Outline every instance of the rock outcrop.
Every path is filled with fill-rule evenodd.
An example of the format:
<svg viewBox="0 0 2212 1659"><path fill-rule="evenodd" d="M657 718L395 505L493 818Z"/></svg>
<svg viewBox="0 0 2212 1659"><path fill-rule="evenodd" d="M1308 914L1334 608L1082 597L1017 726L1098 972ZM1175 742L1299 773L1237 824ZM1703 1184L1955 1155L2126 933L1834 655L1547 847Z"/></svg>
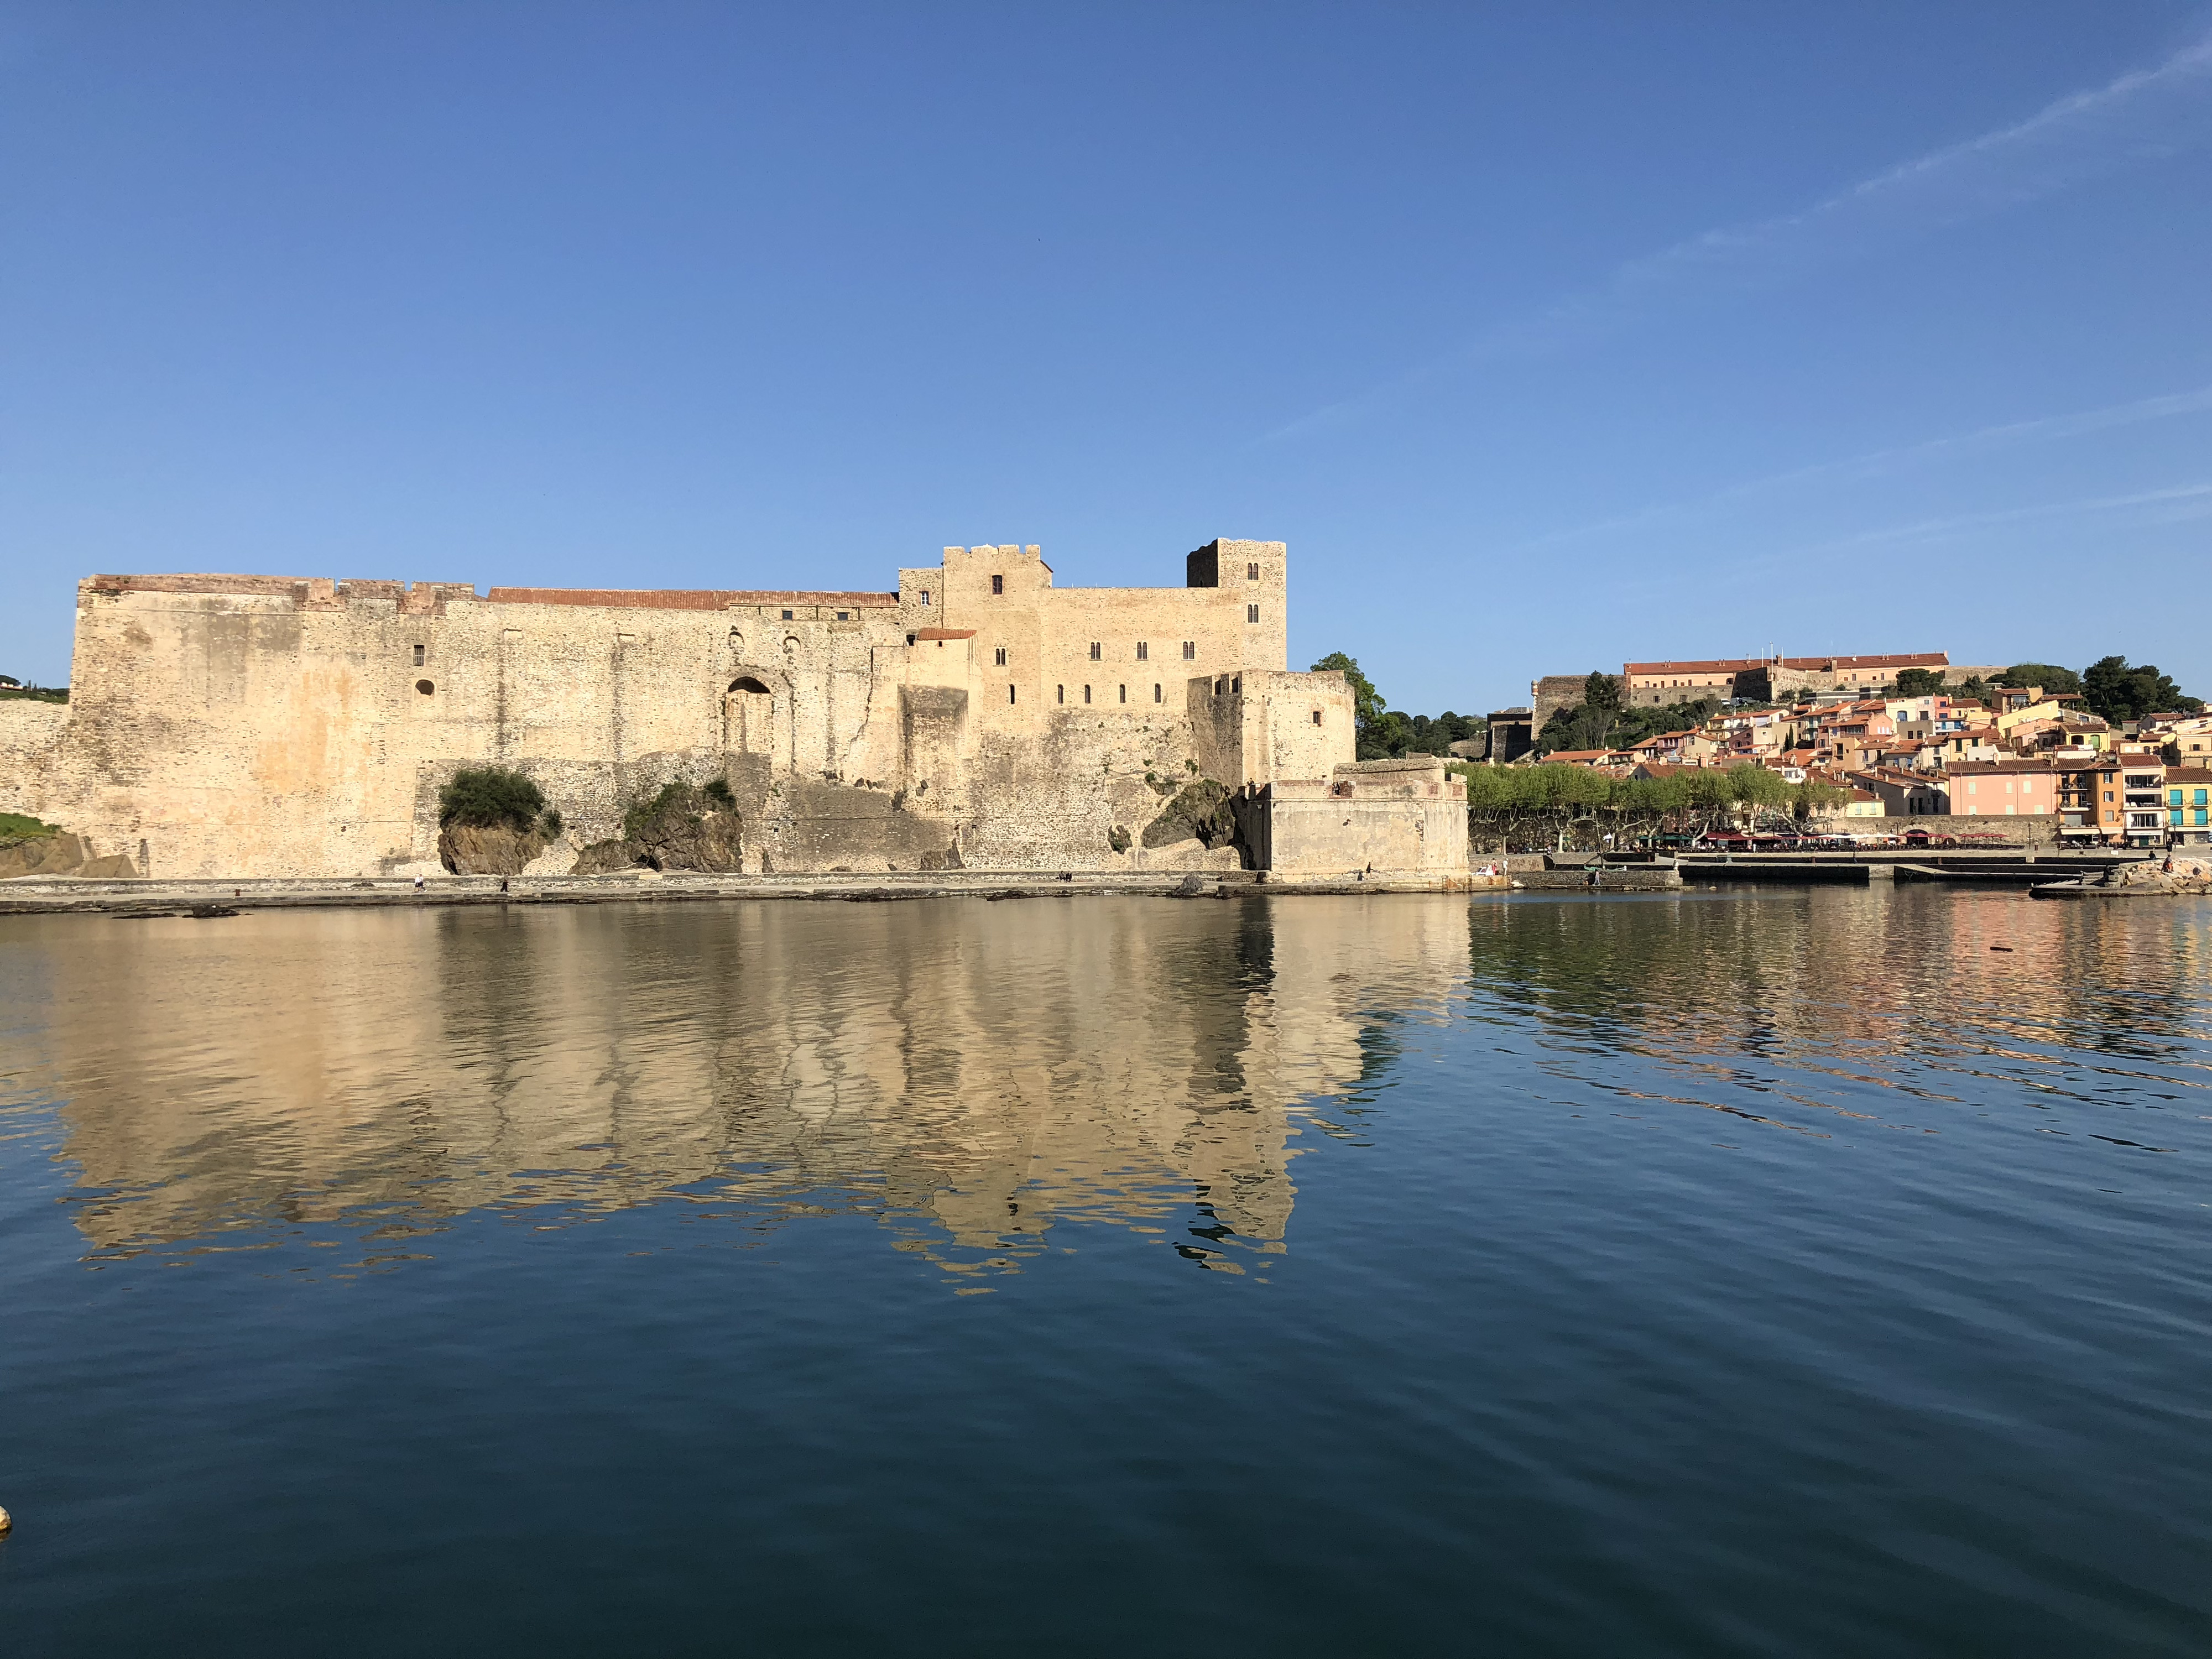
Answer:
<svg viewBox="0 0 2212 1659"><path fill-rule="evenodd" d="M616 873L641 868L665 872L736 874L741 868L741 816L726 800L704 789L681 782L667 785L653 799L633 806L625 817L623 836L594 842L580 848L570 873L580 876Z"/></svg>
<svg viewBox="0 0 2212 1659"><path fill-rule="evenodd" d="M2212 863L2200 858L2173 858L2172 872L2164 871L2161 861L2143 861L2113 866L2106 872L2100 885L2141 892L2195 895L2212 894Z"/></svg>
<svg viewBox="0 0 2212 1659"><path fill-rule="evenodd" d="M477 826L455 823L444 827L439 839L440 860L447 872L465 875L518 875L544 850L548 842L538 830L518 831L506 825Z"/></svg>
<svg viewBox="0 0 2212 1659"><path fill-rule="evenodd" d="M1232 844L1237 828L1231 805L1231 792L1222 783L1202 778L1184 787L1142 833L1142 845L1148 848L1158 848L1195 837L1208 850Z"/></svg>
<svg viewBox="0 0 2212 1659"><path fill-rule="evenodd" d="M711 797L689 785L677 784L665 787L652 803L626 817L624 844L632 851L634 862L655 870L728 873L740 870L740 817L737 812L720 806Z"/></svg>
<svg viewBox="0 0 2212 1659"><path fill-rule="evenodd" d="M0 842L0 879L29 877L67 877L89 878L134 878L139 874L134 862L128 855L118 854L94 858L82 838L71 833L60 831Z"/></svg>
<svg viewBox="0 0 2212 1659"><path fill-rule="evenodd" d="M589 844L580 849L570 873L578 877L614 873L638 867L638 861L627 843L620 839L608 839Z"/></svg>

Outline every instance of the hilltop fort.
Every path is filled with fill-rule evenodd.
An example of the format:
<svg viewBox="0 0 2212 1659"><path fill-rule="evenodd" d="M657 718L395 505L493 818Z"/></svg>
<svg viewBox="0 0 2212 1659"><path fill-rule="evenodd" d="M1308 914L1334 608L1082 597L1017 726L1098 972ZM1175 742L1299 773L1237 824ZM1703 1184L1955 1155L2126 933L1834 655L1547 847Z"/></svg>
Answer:
<svg viewBox="0 0 2212 1659"><path fill-rule="evenodd" d="M939 564L900 570L895 592L570 590L232 575L94 575L80 583L70 702L0 702L0 807L64 824L102 858L163 877L388 875L441 869L440 790L461 767L497 767L526 775L561 815L563 830L531 867L556 873L623 836L625 817L671 784L711 787L736 819L717 867L745 872L1259 868L1318 874L1358 871L1448 880L1468 866L1463 787L1431 759L1354 763L1353 698L1339 674L1287 672L1287 549L1279 542L1214 540L1187 556L1183 587L1057 589L1036 545L946 547Z"/></svg>

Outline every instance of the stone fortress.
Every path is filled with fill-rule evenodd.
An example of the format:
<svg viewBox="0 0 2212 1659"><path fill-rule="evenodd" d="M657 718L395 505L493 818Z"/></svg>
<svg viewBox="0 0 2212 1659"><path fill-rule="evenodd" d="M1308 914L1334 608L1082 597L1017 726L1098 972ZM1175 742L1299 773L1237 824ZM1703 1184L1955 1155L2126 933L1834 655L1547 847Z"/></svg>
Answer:
<svg viewBox="0 0 2212 1659"><path fill-rule="evenodd" d="M896 592L559 590L229 575L93 576L80 583L70 702L0 702L0 807L62 824L94 854L156 877L392 876L440 870L439 790L461 766L509 767L532 778L566 824L531 872L565 874L585 846L622 836L624 812L670 782L726 783L738 820L736 867L744 872L1261 869L1310 877L1367 874L1446 884L1468 869L1464 787L1431 759L1355 763L1352 697L1339 674L1286 670L1287 549L1279 542L1215 540L1188 556L1182 588L1057 588L1036 545L947 547L939 565L900 570Z"/></svg>

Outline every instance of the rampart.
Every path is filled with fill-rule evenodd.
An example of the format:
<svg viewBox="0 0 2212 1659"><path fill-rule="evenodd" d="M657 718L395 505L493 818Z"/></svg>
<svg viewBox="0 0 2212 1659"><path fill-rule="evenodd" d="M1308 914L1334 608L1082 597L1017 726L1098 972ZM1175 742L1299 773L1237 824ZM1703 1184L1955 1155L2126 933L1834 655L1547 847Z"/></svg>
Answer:
<svg viewBox="0 0 2212 1659"><path fill-rule="evenodd" d="M1206 781L1248 800L1282 779L1322 784L1353 757L1352 699L1340 676L1287 671L1287 552L1283 543L1218 540L1188 556L1183 587L1057 589L1036 546L946 547L939 565L901 570L895 592L568 590L240 575L94 576L80 584L70 703L0 702L0 806L64 824L102 855L127 854L141 874L188 876L392 875L439 869L439 789L464 765L509 767L531 777L566 822L554 863L622 833L624 811L670 781L726 781L739 818L742 868L757 872L1237 867L1254 848L1145 837L1188 785Z"/></svg>

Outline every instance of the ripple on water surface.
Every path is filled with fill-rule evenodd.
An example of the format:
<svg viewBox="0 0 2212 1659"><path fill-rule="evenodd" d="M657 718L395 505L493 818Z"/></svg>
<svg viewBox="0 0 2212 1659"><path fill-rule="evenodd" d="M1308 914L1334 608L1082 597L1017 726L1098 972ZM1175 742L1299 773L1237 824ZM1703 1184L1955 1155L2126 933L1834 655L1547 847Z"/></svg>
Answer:
<svg viewBox="0 0 2212 1659"><path fill-rule="evenodd" d="M2212 908L2198 901L2071 906L1918 889L1656 897L1118 900L248 914L210 921L0 920L0 1494L20 1523L0 1549L0 1621L33 1650L875 1652L2198 1653L2209 1640L2205 1225L2212 1135Z"/></svg>

